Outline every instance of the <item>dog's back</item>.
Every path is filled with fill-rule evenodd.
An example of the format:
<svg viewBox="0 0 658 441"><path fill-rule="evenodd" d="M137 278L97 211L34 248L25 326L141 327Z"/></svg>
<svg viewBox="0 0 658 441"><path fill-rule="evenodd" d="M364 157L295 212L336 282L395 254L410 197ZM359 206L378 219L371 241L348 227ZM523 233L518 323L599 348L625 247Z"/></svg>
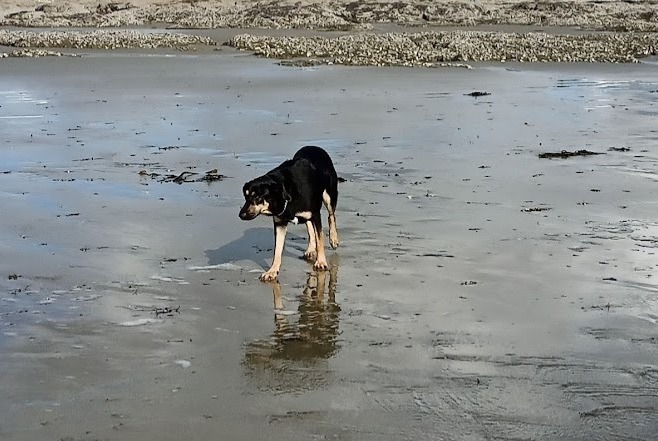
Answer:
<svg viewBox="0 0 658 441"><path fill-rule="evenodd" d="M332 209L335 211L338 193L338 184L337 175L332 160L325 150L316 146L304 146L294 154L293 161L301 159L304 159L310 162L318 175L317 177L323 188L328 193L331 203Z"/></svg>
<svg viewBox="0 0 658 441"><path fill-rule="evenodd" d="M301 148L297 151L293 157L293 159L305 158L315 165L319 167L323 167L329 164L333 170L333 164L331 159L327 152L323 149L319 147L315 146L306 146Z"/></svg>

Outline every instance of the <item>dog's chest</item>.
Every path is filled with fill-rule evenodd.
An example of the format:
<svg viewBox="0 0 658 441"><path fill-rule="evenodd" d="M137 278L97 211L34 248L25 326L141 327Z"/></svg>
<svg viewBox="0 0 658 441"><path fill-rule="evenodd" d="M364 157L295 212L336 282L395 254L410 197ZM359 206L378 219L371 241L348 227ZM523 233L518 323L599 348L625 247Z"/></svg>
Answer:
<svg viewBox="0 0 658 441"><path fill-rule="evenodd" d="M290 221L295 224L305 222L311 219L311 212L309 211L301 211L295 213L293 219Z"/></svg>

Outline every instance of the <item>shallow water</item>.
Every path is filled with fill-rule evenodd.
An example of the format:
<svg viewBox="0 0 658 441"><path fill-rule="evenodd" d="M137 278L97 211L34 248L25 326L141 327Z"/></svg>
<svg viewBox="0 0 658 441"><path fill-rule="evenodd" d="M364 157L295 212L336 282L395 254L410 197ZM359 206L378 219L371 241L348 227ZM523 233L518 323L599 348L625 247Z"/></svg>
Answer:
<svg viewBox="0 0 658 441"><path fill-rule="evenodd" d="M658 427L658 351L656 345L656 199L654 189L658 168L654 114L658 99L658 74L648 65L483 65L472 69L285 68L244 54L225 51L214 54L162 56L117 53L69 59L10 59L0 66L0 122L4 136L0 146L1 258L0 381L3 385L1 437L8 440L93 439L257 439L265 430L271 439L652 439ZM242 182L263 173L305 144L318 144L328 149L341 176L338 219L341 247L329 254L333 271L317 276L300 257L306 247L304 227L290 227L280 285L261 284L256 278L271 259L272 231L268 219L238 220ZM229 177L217 183L160 183L164 175L215 169ZM538 159L538 153L563 150L592 150L605 155L554 160ZM475 90L492 94L477 98L465 95Z"/></svg>

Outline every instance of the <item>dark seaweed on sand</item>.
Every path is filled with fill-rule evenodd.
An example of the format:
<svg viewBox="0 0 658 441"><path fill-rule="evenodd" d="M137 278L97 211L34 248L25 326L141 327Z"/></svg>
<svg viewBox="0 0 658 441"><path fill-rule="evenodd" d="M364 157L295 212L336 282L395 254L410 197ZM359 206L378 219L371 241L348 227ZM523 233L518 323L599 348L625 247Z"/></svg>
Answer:
<svg viewBox="0 0 658 441"><path fill-rule="evenodd" d="M558 152L549 152L541 153L537 156L542 159L546 159L561 158L561 159L568 158L576 156L585 156L600 155L605 153L598 152L594 152L582 149L584 150L579 150L572 152L565 150Z"/></svg>
<svg viewBox="0 0 658 441"><path fill-rule="evenodd" d="M141 170L139 173L140 176L147 176L156 179L160 177L159 182L172 182L180 184L187 183L200 182L204 181L207 182L220 181L226 178L225 175L218 173L218 169L208 171L200 177L191 178L199 174L195 172L185 171L177 175L173 174L164 175L162 178L159 173L150 173L145 170Z"/></svg>
<svg viewBox="0 0 658 441"><path fill-rule="evenodd" d="M473 91L473 92L465 94L463 95L467 96L478 97L484 96L488 96L492 94L488 92L478 91Z"/></svg>

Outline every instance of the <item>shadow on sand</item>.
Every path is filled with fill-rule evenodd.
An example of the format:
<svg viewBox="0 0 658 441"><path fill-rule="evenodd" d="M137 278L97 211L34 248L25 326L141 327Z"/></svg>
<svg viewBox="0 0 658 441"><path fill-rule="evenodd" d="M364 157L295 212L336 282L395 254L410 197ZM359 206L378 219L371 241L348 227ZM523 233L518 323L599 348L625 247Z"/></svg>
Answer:
<svg viewBox="0 0 658 441"><path fill-rule="evenodd" d="M241 237L226 244L216 249L206 250L205 252L209 265L217 265L242 261L252 261L266 269L270 267L274 242L274 232L272 227L257 227L246 230ZM303 255L303 251L298 251L295 242L306 241L304 237L289 232L286 245L283 255L290 258L299 258Z"/></svg>

